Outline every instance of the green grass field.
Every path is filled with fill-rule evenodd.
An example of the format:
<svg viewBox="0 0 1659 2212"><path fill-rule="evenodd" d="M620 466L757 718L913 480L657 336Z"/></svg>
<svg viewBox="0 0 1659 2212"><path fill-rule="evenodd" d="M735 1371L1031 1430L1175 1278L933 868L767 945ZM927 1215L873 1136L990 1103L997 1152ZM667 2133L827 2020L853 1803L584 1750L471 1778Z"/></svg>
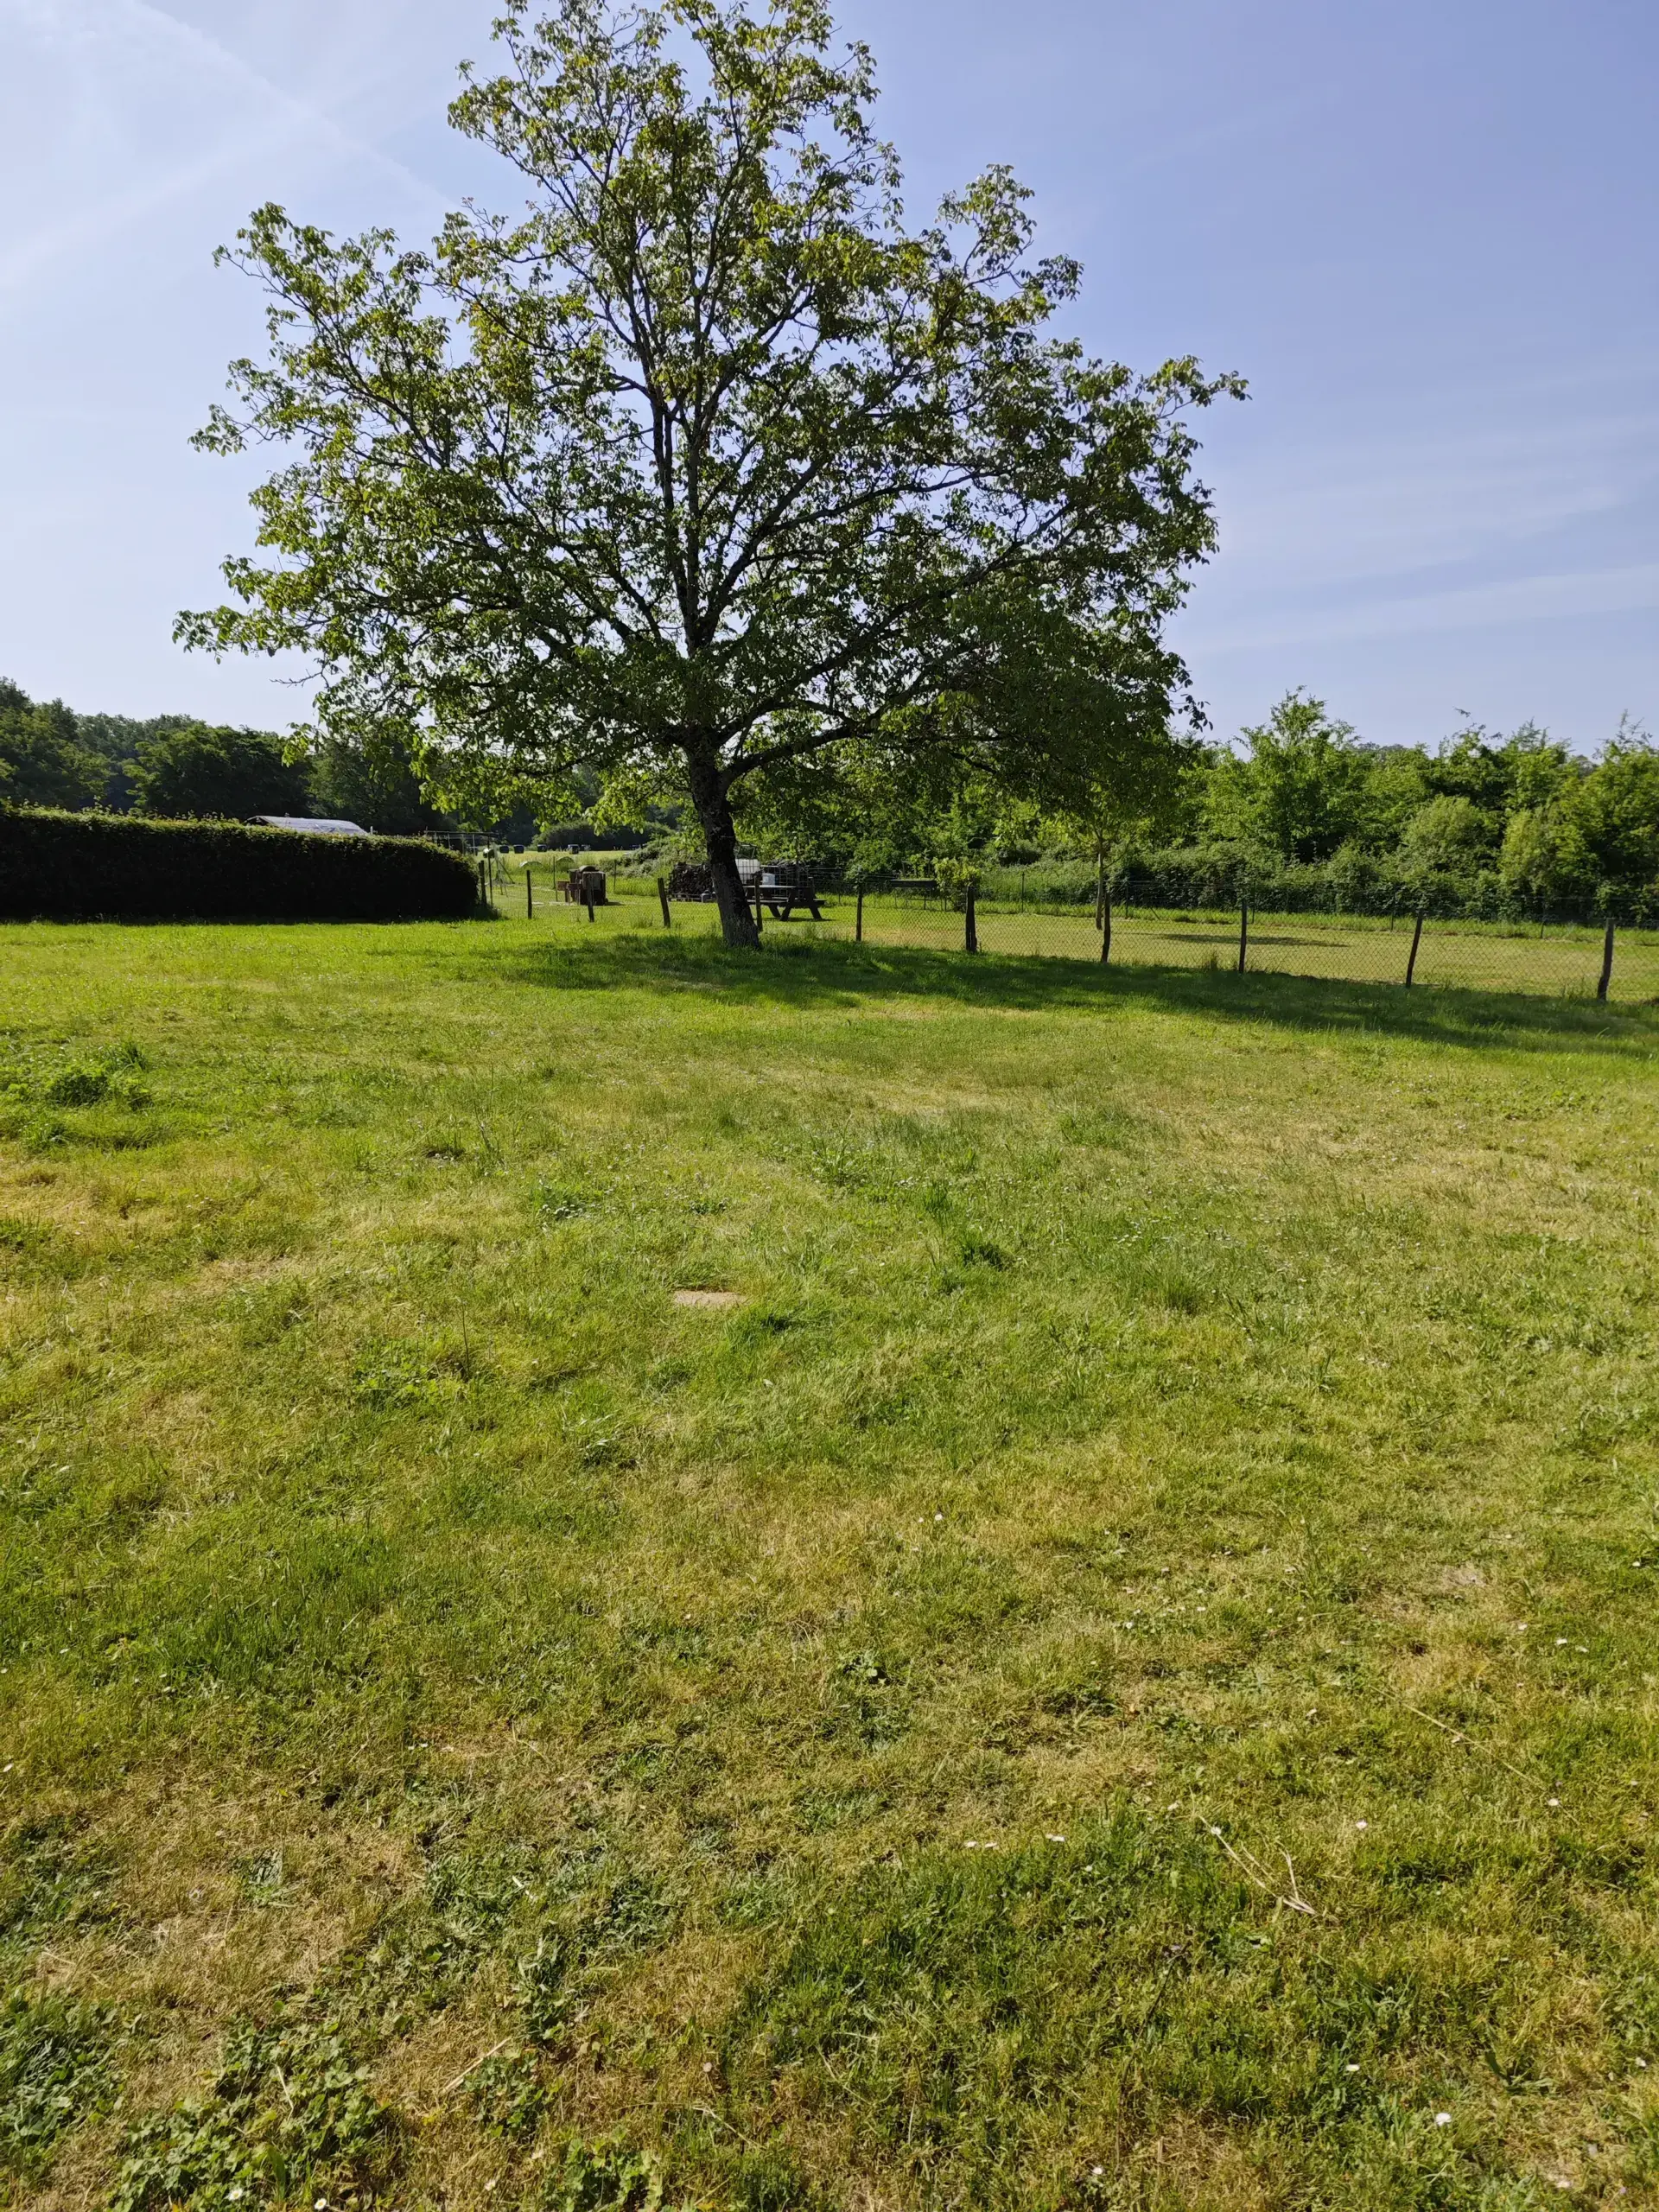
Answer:
<svg viewBox="0 0 1659 2212"><path fill-rule="evenodd" d="M1596 993L1603 955L1603 931L1594 925L1533 925L1430 920L1423 931L1414 976L1418 986L1590 998ZM1413 938L1411 918L1253 913L1247 950L1247 965L1255 971L1350 982L1402 984ZM1236 966L1238 915L1130 910L1115 914L1110 958L1117 965L1232 969ZM537 857L509 862L495 900L503 915L524 918L525 865L533 878L533 916L549 928L661 929L660 909L652 881L616 872L611 878L612 901L588 923L586 912L558 897L554 872ZM1102 943L1090 911L982 899L976 923L982 950L1018 957L1051 957L1098 962ZM950 952L963 950L963 918L946 905L882 894L866 898L864 941L875 944ZM1659 1001L1659 931L1620 929L1609 995L1624 1003ZM803 913L763 924L782 937L817 936L847 942L855 933L855 901L838 893L822 900L822 925ZM711 934L718 926L712 906L676 905L673 925L692 935ZM600 855L604 863L627 857Z"/></svg>
<svg viewBox="0 0 1659 2212"><path fill-rule="evenodd" d="M779 930L753 957L612 918L385 928L6 928L0 943L0 2196L30 2208L1341 2208L1481 2212L1659 2203L1654 1586L1659 1569L1654 1009L809 942Z"/></svg>

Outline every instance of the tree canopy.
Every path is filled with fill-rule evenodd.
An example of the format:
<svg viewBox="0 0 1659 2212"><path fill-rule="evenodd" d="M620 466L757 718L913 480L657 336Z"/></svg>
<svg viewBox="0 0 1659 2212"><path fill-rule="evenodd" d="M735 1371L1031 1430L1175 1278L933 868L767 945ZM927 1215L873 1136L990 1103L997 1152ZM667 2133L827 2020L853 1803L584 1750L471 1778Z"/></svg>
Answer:
<svg viewBox="0 0 1659 2212"><path fill-rule="evenodd" d="M188 723L154 738L140 753L132 774L138 811L176 818L244 818L260 814L304 815L311 810L308 771L303 761L289 762L281 740L251 729Z"/></svg>
<svg viewBox="0 0 1659 2212"><path fill-rule="evenodd" d="M946 761L958 779L1087 811L1197 708L1163 628L1215 539L1208 495L1194 478L1190 411L1243 386L1181 359L1138 376L1048 332L1079 285L1071 260L1033 257L1027 196L1006 169L990 169L917 229L906 224L896 157L869 127L873 64L860 45L836 54L821 0L776 0L758 17L731 0L686 0L620 13L595 0L563 0L538 21L515 7L496 26L505 67L466 79L451 120L514 164L531 188L522 216L454 213L429 251L405 251L384 230L342 242L267 206L231 256L269 288L269 359L234 365L235 409L216 411L200 442L219 452L271 441L289 456L255 496L268 563L227 562L235 602L180 619L184 640L216 650L304 651L321 666L320 719L335 731L390 724L409 733L436 789L533 788L551 810L578 766L597 770L613 809L688 798L702 829L728 939L752 935L735 870L733 804L753 781L813 763L818 785L891 786Z"/></svg>
<svg viewBox="0 0 1659 2212"><path fill-rule="evenodd" d="M1287 859L1307 861L1326 859L1361 829L1370 766L1351 727L1331 717L1322 702L1294 691L1279 703L1266 723L1243 730L1248 756L1224 752L1212 758L1203 805L1204 822L1214 834L1261 843Z"/></svg>
<svg viewBox="0 0 1659 2212"><path fill-rule="evenodd" d="M82 739L76 715L60 701L35 702L14 682L0 679L0 800L13 804L83 809L97 804L104 795L106 780L105 764Z"/></svg>
<svg viewBox="0 0 1659 2212"><path fill-rule="evenodd" d="M1659 753L1643 731L1625 721L1593 762L1529 722L1504 735L1471 723L1437 747L1367 745L1318 699L1293 690L1262 724L1242 732L1243 747L1198 747L1189 758L1173 804L1137 830L1136 849L1143 857L1158 837L1165 837L1164 872L1179 874L1184 849L1189 874L1280 883L1280 896L1290 892L1289 874L1324 871L1332 896L1470 912L1573 906L1636 916L1659 907ZM1317 887L1304 881L1295 895L1313 896Z"/></svg>

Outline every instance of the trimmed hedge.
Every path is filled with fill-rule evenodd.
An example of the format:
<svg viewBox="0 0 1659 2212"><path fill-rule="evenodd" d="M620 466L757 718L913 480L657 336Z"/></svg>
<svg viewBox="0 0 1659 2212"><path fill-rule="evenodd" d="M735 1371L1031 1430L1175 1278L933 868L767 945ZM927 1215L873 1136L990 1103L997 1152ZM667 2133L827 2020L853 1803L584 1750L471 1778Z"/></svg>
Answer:
<svg viewBox="0 0 1659 2212"><path fill-rule="evenodd" d="M120 919L377 920L459 918L474 912L479 893L471 865L455 853L413 839L326 836L213 821L186 821L0 807L0 917L16 919Z"/></svg>

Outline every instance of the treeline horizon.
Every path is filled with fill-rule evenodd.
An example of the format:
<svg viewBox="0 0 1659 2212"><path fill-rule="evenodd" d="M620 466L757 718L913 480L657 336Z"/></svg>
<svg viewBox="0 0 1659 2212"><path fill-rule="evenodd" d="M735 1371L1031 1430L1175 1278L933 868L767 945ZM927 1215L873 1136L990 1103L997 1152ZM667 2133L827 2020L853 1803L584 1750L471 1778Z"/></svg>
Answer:
<svg viewBox="0 0 1659 2212"><path fill-rule="evenodd" d="M1472 721L1435 745L1370 744L1311 695L1294 690L1234 741L1173 745L1158 799L1140 813L1084 823L971 804L896 821L794 818L763 805L746 825L757 847L849 874L969 870L987 881L1018 868L1030 896L1065 902L1092 895L1103 869L1109 888L1151 904L1212 906L1244 899L1290 911L1417 912L1497 918L1572 912L1659 918L1659 748L1627 717L1595 757L1577 752L1532 722L1504 734ZM385 834L446 836L465 826L512 844L558 848L654 846L666 856L690 849L673 807L656 807L649 828L598 827L585 818L543 823L522 803L491 823L462 820L431 804L408 760L326 736L308 756L293 759L277 734L168 714L145 719L77 712L0 678L0 803L188 818L281 814L348 818Z"/></svg>
<svg viewBox="0 0 1659 2212"><path fill-rule="evenodd" d="M73 710L60 700L35 701L16 682L0 677L0 804L145 814L165 819L247 819L259 814L347 819L384 835L448 836L466 829L521 845L550 834L522 804L488 822L474 822L430 804L411 765L391 747L372 757L366 750L328 737L307 756L292 760L281 734L180 714L140 718ZM585 822L555 824L569 842L592 842L596 834ZM643 833L624 833L623 842L643 841Z"/></svg>
<svg viewBox="0 0 1659 2212"><path fill-rule="evenodd" d="M1571 910L1649 919L1659 914L1659 755L1647 733L1627 717L1596 756L1578 753L1529 721L1504 734L1472 721L1435 746L1369 745L1315 697L1293 691L1235 744L1195 745L1173 776L1164 804L1099 841L1094 856L1121 890L1154 903L1213 905L1244 898L1290 911L1417 912L1500 918ZM1039 859L1030 844L1006 838L997 856L1006 867Z"/></svg>

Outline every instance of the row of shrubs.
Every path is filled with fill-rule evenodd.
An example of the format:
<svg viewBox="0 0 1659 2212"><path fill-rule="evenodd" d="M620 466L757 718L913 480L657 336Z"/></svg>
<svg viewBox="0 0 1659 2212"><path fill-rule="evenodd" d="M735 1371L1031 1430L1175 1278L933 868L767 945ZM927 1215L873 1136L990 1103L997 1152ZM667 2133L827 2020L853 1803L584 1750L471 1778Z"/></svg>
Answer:
<svg viewBox="0 0 1659 2212"><path fill-rule="evenodd" d="M1321 863L1290 862L1237 844L1219 842L1124 854L1107 864L1107 883L1115 904L1166 909L1232 907L1246 898L1252 906L1286 913L1344 913L1379 916L1422 912L1431 918L1536 922L1544 917L1537 896L1506 880L1498 868L1475 866L1457 873L1401 866L1392 855L1375 855L1349 847ZM1065 907L1093 904L1099 876L1092 861L1055 857L1024 868L987 866L977 872L980 897ZM1636 925L1659 920L1659 885L1644 893L1608 887L1575 900L1549 900L1548 918L1566 921L1612 918Z"/></svg>
<svg viewBox="0 0 1659 2212"><path fill-rule="evenodd" d="M13 919L206 919L369 921L461 918L474 912L479 898L473 868L461 855L421 840L309 835L218 821L177 821L104 814L0 808L0 917Z"/></svg>

